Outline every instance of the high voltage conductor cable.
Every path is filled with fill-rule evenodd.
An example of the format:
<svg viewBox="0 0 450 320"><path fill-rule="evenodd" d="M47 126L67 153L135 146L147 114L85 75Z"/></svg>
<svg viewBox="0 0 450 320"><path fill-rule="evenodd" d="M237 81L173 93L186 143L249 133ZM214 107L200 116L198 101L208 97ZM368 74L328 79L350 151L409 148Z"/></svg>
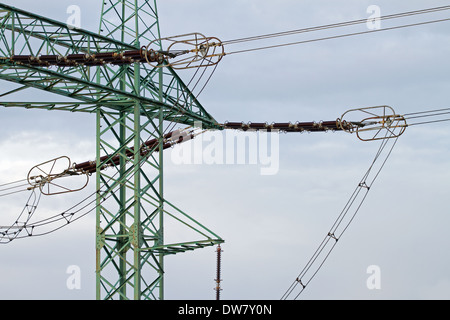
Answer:
<svg viewBox="0 0 450 320"><path fill-rule="evenodd" d="M38 196L36 196L36 188L31 188L32 192L29 197L22 211L13 224L9 226L0 226L0 244L8 243L15 239L45 235L56 231L64 227L88 214L98 207L99 204L107 199L112 196L115 191L122 183L117 183L104 190L97 190L89 195L85 198L63 212L34 222L30 222L38 206L42 193L38 191ZM57 223L62 221L62 224L44 232L36 233L36 228ZM97 197L91 200L92 197L98 194L103 191L100 202L97 205ZM104 182L108 183L111 182L119 172L116 172ZM74 216L91 205L95 205L76 217ZM23 213L27 213L26 221L21 221L21 217L25 214ZM135 169L135 164L129 169ZM23 231L25 231L24 235L20 236ZM109 193L109 195L104 195Z"/></svg>
<svg viewBox="0 0 450 320"><path fill-rule="evenodd" d="M292 30L288 31L273 33L262 35L240 38L232 40L223 41L222 43L223 45L238 43L252 41L284 36L293 35L297 34L324 30L343 27L366 23L367 23L368 19L358 19L360 20L355 20L318 26ZM384 20L407 17L416 15L449 10L450 6L440 6L442 7L437 7L394 14L382 16L376 19L381 21Z"/></svg>
<svg viewBox="0 0 450 320"><path fill-rule="evenodd" d="M36 200L34 200L32 205L30 205L30 199L35 199L35 188L31 188L32 192L26 204L24 209L12 226L0 226L0 243L8 243L15 239L33 236L42 236L54 232L71 223L82 218L100 205L114 194L121 185L126 184L126 182L116 183L110 186L105 190L97 190L70 208L58 214L30 223L31 218L36 210L37 206ZM144 160L151 155L152 151L142 158L142 161L137 165L133 165L127 169L135 172L140 169L145 162ZM49 225L53 225L57 223L60 223L52 228L43 232L36 233L36 229ZM29 210L27 218L24 222L19 222L20 218L27 208L32 208L32 211ZM119 175L119 171L117 171L104 182L107 184L115 180L115 176ZM99 203L97 205L97 197L91 200L90 200L94 195L99 195L100 199ZM23 236L19 236L22 231L26 231ZM39 199L41 195L39 191Z"/></svg>
<svg viewBox="0 0 450 320"><path fill-rule="evenodd" d="M240 53L299 44L353 36L375 32L391 30L440 22L449 21L450 19L438 19L427 21L407 24L391 27L344 34L312 39L246 49L230 51L225 50L225 46L253 41L311 32L345 27L365 23L372 19L369 18L307 28L243 38L222 41L215 37L207 37L199 33L192 33L162 38L154 41L152 42L142 51L140 61L145 60L151 65L156 68L169 66L175 69L182 69L208 67L218 64L225 55ZM442 11L450 9L450 6L437 7L377 17L372 20L378 21L401 18ZM155 41L167 44L164 50L154 51L151 47ZM166 63L161 62L166 59Z"/></svg>
<svg viewBox="0 0 450 320"><path fill-rule="evenodd" d="M292 294L296 300L307 286L317 274L322 267L336 245L353 220L360 209L370 189L382 170L394 147L399 137L390 140L387 131L386 139L382 141L374 159L345 206L312 256L290 286L283 295L281 299L286 301ZM370 175L383 152L386 147L392 141L393 141L379 167L375 172L374 177L371 178ZM353 214L347 216L354 205L356 205ZM343 225L341 230L337 229ZM361 198L358 203L357 198ZM299 285L300 289L296 290ZM361 191L365 191L360 195Z"/></svg>
<svg viewBox="0 0 450 320"><path fill-rule="evenodd" d="M36 228L42 227L53 224L60 223L60 224L53 228L43 232L29 234L29 236L40 236L49 234L54 232L85 216L97 208L96 198L90 201L83 205L82 204L89 200L96 193L93 193L83 200L79 202L70 208L60 213L44 219L34 222L27 227L33 230ZM112 193L106 197L101 199L106 199L112 196ZM77 216L76 215L82 211L85 211ZM76 208L80 206L80 208Z"/></svg>
<svg viewBox="0 0 450 320"><path fill-rule="evenodd" d="M450 108L442 108L440 109L430 110L415 112L409 113L405 113L404 116L407 117L419 115L424 115L432 113L443 112L445 112L450 113Z"/></svg>
<svg viewBox="0 0 450 320"><path fill-rule="evenodd" d="M61 213L30 223L31 219L37 208L42 193L38 192L39 196L35 196L35 190L34 188L23 210L12 226L0 226L0 244L8 243L15 239L45 235L56 231L83 217L91 212L98 207L97 198L89 200L94 196L101 192L97 190L89 195L85 198ZM115 189L116 189L122 184L118 183L106 189L103 193L110 193L106 196L101 196L101 201L104 201L113 195ZM41 233L36 233L36 228L43 227L47 225L58 223L58 221L63 223L53 228ZM28 212L25 222L20 222L20 219L24 212ZM108 179L107 183L111 182L118 173L117 171L115 174ZM23 236L19 236L22 231L27 231ZM85 209L87 209L78 216L75 215L79 213Z"/></svg>
<svg viewBox="0 0 450 320"><path fill-rule="evenodd" d="M7 183L1 184L0 183L0 188L6 186L14 184L25 181L27 181L27 179L21 179L19 180Z"/></svg>
<svg viewBox="0 0 450 320"><path fill-rule="evenodd" d="M28 232L28 234L21 237L22 238L29 236L40 236L52 233L87 215L99 206L104 201L113 196L114 192L123 184L127 184L124 182L110 186L107 190L103 190L100 201L97 205L97 197L90 201L89 199L101 191L97 190L70 208L60 213L44 219L37 221L32 224L23 227L33 230L38 227L42 227L48 225L62 222L62 224L58 225L52 229L37 234L35 233ZM138 165L133 165L129 170L140 170L142 163ZM117 172L110 177L106 183L111 182L119 172Z"/></svg>
<svg viewBox="0 0 450 320"><path fill-rule="evenodd" d="M17 181L0 185L0 197L4 197L5 196L10 195L29 190L29 186L30 187L28 183L22 183L21 182L27 181L27 179L23 179L18 181Z"/></svg>
<svg viewBox="0 0 450 320"><path fill-rule="evenodd" d="M40 191L37 196L34 188L29 196L25 206L13 224L9 226L0 226L0 244L8 243L17 238L24 229L29 237L32 232L33 228L26 226L34 214L40 201L41 195ZM20 221L26 213L25 221L21 222Z"/></svg>
<svg viewBox="0 0 450 320"><path fill-rule="evenodd" d="M450 121L450 108L442 108L444 109L439 109L426 111L410 113L404 115L405 120L418 119L427 118L448 115L448 118L430 120L419 122L414 122L412 123L408 122L408 126L436 123Z"/></svg>
<svg viewBox="0 0 450 320"><path fill-rule="evenodd" d="M424 121L410 124L407 126L412 126L419 125L428 124L444 122L450 121L450 117L449 119L444 119L434 120Z"/></svg>
<svg viewBox="0 0 450 320"><path fill-rule="evenodd" d="M117 183L110 186L105 190L97 190L70 208L58 214L30 223L31 218L36 210L39 200L36 204L35 188L29 188L26 190L33 190L23 210L12 226L0 226L0 243L8 243L14 239L48 234L57 230L83 217L96 208L104 201L111 197L118 187L126 182L121 183ZM36 234L35 229L56 223L60 223L59 225L47 231ZM133 170L133 172L140 170L145 161L144 161L150 154L143 156L141 163L132 166L127 170ZM114 181L115 176L119 174L118 170L104 182L107 183ZM25 211L28 211L27 219L23 222L19 222L21 217ZM90 200L92 197L99 194L100 201L97 205L97 198ZM27 232L22 236L18 236L23 231ZM17 182L12 182L3 185L10 185ZM39 199L42 193L39 192ZM84 210L86 211L80 214L78 214ZM33 203L31 204L31 199L33 199ZM32 207L32 210L27 209ZM79 215L75 217L76 213ZM19 182L24 180L19 180Z"/></svg>
<svg viewBox="0 0 450 320"><path fill-rule="evenodd" d="M450 18L446 18L444 19L440 19L422 22L408 24L397 26L363 31L331 36L319 38L305 40L286 43L266 46L254 48L238 50L225 53L225 55L228 55L242 53L256 51L268 49L283 47L308 43L321 41L341 38L371 33L392 30L405 28L435 23L441 22L450 21Z"/></svg>

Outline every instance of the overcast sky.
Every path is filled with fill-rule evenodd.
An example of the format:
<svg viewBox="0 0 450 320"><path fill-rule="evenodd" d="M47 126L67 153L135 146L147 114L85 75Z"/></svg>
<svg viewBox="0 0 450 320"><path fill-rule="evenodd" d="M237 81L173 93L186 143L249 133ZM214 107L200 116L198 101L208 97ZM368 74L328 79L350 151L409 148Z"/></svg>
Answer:
<svg viewBox="0 0 450 320"><path fill-rule="evenodd" d="M362 142L354 135L342 132L304 134L279 134L278 171L270 175L261 175L262 164L177 164L171 149L165 158L165 197L223 238L222 299L279 299L312 255L343 208L377 152L380 142ZM348 109L383 105L390 105L400 114L450 107L448 102L450 61L450 22L435 24L226 56L222 60L198 100L217 121L271 122L336 120ZM411 127L400 137L391 155L358 214L320 271L300 297L304 299L450 299L448 228L450 217L447 200L450 195L449 151L450 121ZM225 40L367 18L369 5L377 5L383 15L447 5L449 1L350 1L236 0L224 1L198 0L165 0L158 3L161 33L163 37L195 32ZM51 235L17 240L1 246L0 281L0 299L95 299L95 211L81 220ZM33 165L65 154L76 162L91 160L95 155L95 116L10 108L1 109L0 143L0 184L24 178ZM166 299L214 299L215 246L166 258ZM102 1L49 1L10 0L2 2L65 22L68 18L67 7L75 4L81 8L81 28L97 31ZM63 211L83 195L43 200L41 210L47 213ZM22 209L26 199L2 197L0 201L2 216L14 215ZM77 265L81 271L81 289L69 290L66 285L68 266ZM369 266L379 266L381 288L370 289L367 285ZM254 42L250 46L297 41L329 35L312 33L268 42ZM410 23L449 16L447 12L398 21ZM47 98L32 91L12 98L27 101ZM0 93L15 86L1 82ZM226 48L228 52L244 48L237 46ZM352 31L366 31L367 27L362 25ZM179 71L181 78L188 78L188 72ZM391 26L393 22L382 22L381 28ZM203 143L214 134L205 133Z"/></svg>

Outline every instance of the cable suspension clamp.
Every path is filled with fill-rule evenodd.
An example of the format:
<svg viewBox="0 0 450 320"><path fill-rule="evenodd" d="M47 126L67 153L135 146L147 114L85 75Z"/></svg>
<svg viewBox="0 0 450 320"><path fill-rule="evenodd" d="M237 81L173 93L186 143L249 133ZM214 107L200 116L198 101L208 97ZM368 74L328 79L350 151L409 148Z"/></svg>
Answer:
<svg viewBox="0 0 450 320"><path fill-rule="evenodd" d="M302 278L297 277L295 281L299 283L302 287L303 289L306 288L306 285L304 284L303 283L301 279Z"/></svg>
<svg viewBox="0 0 450 320"><path fill-rule="evenodd" d="M339 240L335 235L335 234L330 232L326 235L333 239L337 242Z"/></svg>
<svg viewBox="0 0 450 320"><path fill-rule="evenodd" d="M199 33L189 33L165 38L157 39L149 43L144 51L147 62L154 67L165 67L169 66L175 69L183 69L205 67L212 66L218 64L225 54L224 47L221 41L215 37L207 37ZM156 46L166 49L156 50L152 49Z"/></svg>
<svg viewBox="0 0 450 320"><path fill-rule="evenodd" d="M67 156L62 156L39 164L30 169L27 178L27 180L30 185L29 189L39 188L42 194L47 195L54 195L78 191L84 189L87 185L89 181L89 175L82 172L77 171L72 168L71 161ZM75 179L67 179L70 177L78 177ZM80 176L85 178L80 180Z"/></svg>
<svg viewBox="0 0 450 320"><path fill-rule="evenodd" d="M343 130L350 133L355 133L360 140L365 141L369 141L386 139L398 137L403 134L407 126L408 126L404 117L395 113L394 109L389 106L377 106L371 107L347 110L338 121L338 122L342 129ZM350 115L354 116L355 113L363 120L357 121L350 121L344 119Z"/></svg>

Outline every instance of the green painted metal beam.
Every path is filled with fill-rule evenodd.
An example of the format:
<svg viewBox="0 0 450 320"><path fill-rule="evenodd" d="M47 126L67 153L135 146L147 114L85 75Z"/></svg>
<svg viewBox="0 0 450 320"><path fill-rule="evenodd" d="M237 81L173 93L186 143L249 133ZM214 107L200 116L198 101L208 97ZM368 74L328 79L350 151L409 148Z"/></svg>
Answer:
<svg viewBox="0 0 450 320"><path fill-rule="evenodd" d="M107 65L99 67L89 67L81 65L69 67L56 67L51 69L17 63L10 58L15 55L57 55L66 56L70 54L111 52L122 52L126 50L140 50L140 43L135 40L130 43L123 42L130 34L131 27L126 27L123 35L120 40L77 28L72 28L66 24L9 6L0 3L0 79L16 83L61 95L85 102L100 104L113 101L122 102L132 99L138 101L149 109L151 105L156 109L162 106L167 114L173 113L186 114L186 117L174 117L169 120L190 124L189 118L193 118L204 123L205 128L214 127L217 121L207 112L173 69L166 66L163 70L146 65L141 67L139 88L135 88L130 84L135 76L134 71L134 66L115 66ZM156 85L159 72L163 72L165 80L162 91L163 97L159 100L159 89ZM142 22L145 6L140 3L138 21ZM144 27L145 34L152 34L150 25ZM153 13L146 18L153 18L152 26L156 26ZM148 43L151 38L145 35L143 39ZM131 2L124 7L131 8L135 5ZM102 21L106 21L105 17L105 11L102 15ZM118 7L116 2L113 6L114 10ZM130 15L125 21L130 23ZM108 35L115 34L111 30Z"/></svg>

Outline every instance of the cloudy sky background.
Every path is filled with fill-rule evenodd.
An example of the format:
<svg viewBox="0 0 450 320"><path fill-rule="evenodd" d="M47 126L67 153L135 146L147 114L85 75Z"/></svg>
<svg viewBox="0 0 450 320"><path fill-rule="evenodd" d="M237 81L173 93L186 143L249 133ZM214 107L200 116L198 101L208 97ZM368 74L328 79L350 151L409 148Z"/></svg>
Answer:
<svg viewBox="0 0 450 320"><path fill-rule="evenodd" d="M380 143L359 141L354 135L341 132L311 134L280 134L279 139L279 169L276 175L260 175L261 165L176 165L168 151L165 160L165 197L225 239L222 270L222 299L279 299L306 263L342 209L375 155ZM219 121L269 122L334 120L349 109L389 104L400 114L448 107L450 35L450 22L437 24L240 54L225 56L199 99L204 107ZM392 154L354 221L318 274L300 297L304 299L449 299L450 295L448 226L450 217L447 200L450 194L449 151L446 141L450 138L449 122L408 128L400 138ZM382 15L448 5L448 1L247 1L165 0L158 3L162 37L198 31L225 40L359 19L368 18L367 7L378 4ZM1 299L95 299L95 212L52 235L19 240L0 246L1 257L0 272ZM24 178L33 165L65 154L77 162L93 159L95 155L95 116L10 108L1 110L0 143L0 184ZM215 247L166 258L166 299L214 299ZM74 4L81 8L81 27L97 32L101 1L43 1L13 0L1 2L65 22L68 18L67 7ZM60 212L83 195L42 200L40 210ZM21 210L26 198L0 198L1 213L8 218ZM75 264L81 269L81 290L68 290L66 268ZM372 265L380 266L382 288L370 291L365 283L368 278L367 268ZM448 12L397 21L403 24L450 16ZM278 39L277 43L317 38L328 33ZM39 99L36 94L16 95L13 99L31 101ZM15 85L1 83L1 93ZM345 30L365 31L364 26ZM381 28L392 25L381 21Z"/></svg>

